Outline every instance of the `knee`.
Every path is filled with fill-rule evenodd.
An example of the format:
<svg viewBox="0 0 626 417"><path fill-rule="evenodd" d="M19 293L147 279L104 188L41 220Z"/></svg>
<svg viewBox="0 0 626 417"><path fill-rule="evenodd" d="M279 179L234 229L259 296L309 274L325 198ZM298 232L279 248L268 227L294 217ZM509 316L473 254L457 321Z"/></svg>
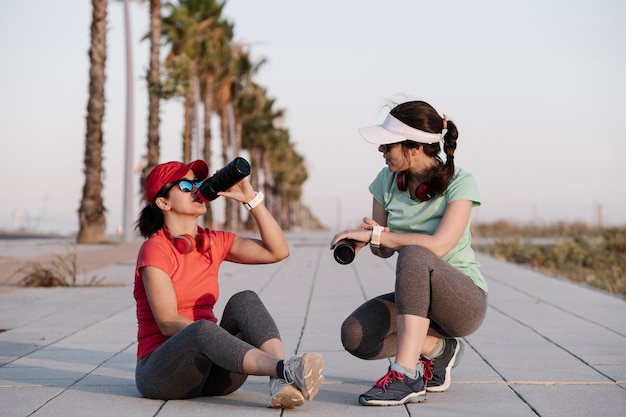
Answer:
<svg viewBox="0 0 626 417"><path fill-rule="evenodd" d="M189 325L184 329L190 332L201 335L211 331L216 324L209 320L203 319L194 322Z"/></svg>
<svg viewBox="0 0 626 417"><path fill-rule="evenodd" d="M422 259L426 256L430 256L434 253L432 251L423 246L415 245L407 246L402 248L399 252L398 257L398 262L406 258L413 259L417 258Z"/></svg>
<svg viewBox="0 0 626 417"><path fill-rule="evenodd" d="M258 296L254 291L250 290L244 290L242 291L234 294L230 299L230 301L246 304L258 302L259 298Z"/></svg>
<svg viewBox="0 0 626 417"><path fill-rule="evenodd" d="M431 250L421 246L413 245L415 246L407 246L400 250L397 261L396 270L396 277L401 279L404 278L412 280L417 276L425 277L428 272L434 267L439 260L438 258Z"/></svg>
<svg viewBox="0 0 626 417"><path fill-rule="evenodd" d="M352 355L361 359L368 359L370 356L370 352L366 352L363 348L363 329L361 323L355 317L349 316L343 323L341 327L341 339L344 349Z"/></svg>
<svg viewBox="0 0 626 417"><path fill-rule="evenodd" d="M358 346L362 337L362 329L358 320L352 317L348 317L342 324L341 329L341 340L344 347L348 352L352 353Z"/></svg>
<svg viewBox="0 0 626 417"><path fill-rule="evenodd" d="M250 290L243 290L233 295L232 298L238 299L242 299L244 301L252 300L257 299L259 298L257 294L254 291Z"/></svg>

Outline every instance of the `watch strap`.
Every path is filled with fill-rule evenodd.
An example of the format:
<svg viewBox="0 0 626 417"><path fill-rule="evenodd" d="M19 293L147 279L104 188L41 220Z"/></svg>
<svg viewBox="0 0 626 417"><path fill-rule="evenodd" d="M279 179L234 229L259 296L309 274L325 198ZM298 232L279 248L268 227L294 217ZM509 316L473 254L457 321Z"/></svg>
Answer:
<svg viewBox="0 0 626 417"><path fill-rule="evenodd" d="M264 199L264 194L261 192L257 192L255 197L247 203L243 203L243 206L249 211L250 211L260 204Z"/></svg>
<svg viewBox="0 0 626 417"><path fill-rule="evenodd" d="M380 247L380 243L381 235L384 230L384 226L381 226L377 225L373 227L372 234L370 242L370 245L375 248L376 248Z"/></svg>

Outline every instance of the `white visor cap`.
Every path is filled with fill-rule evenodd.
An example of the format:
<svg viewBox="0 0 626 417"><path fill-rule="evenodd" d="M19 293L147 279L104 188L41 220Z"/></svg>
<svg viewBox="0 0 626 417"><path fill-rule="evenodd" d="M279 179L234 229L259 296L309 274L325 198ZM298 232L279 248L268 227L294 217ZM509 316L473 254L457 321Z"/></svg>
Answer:
<svg viewBox="0 0 626 417"><path fill-rule="evenodd" d="M429 144L436 143L442 140L448 129L444 129L441 133L433 133L425 132L407 125L390 114L388 114L384 122L380 125L358 128L359 132L365 140L373 144L381 145L402 142L406 140Z"/></svg>

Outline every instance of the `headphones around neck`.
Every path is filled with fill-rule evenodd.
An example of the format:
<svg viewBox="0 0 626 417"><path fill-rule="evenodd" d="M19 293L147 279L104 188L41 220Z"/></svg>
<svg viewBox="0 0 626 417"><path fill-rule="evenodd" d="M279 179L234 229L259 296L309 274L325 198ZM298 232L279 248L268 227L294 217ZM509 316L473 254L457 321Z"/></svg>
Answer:
<svg viewBox="0 0 626 417"><path fill-rule="evenodd" d="M415 194L415 199L423 202L427 201L433 198L433 193L429 182L423 182L416 187ZM408 173L405 171L398 173L396 175L397 188L401 191L406 191L408 188Z"/></svg>
<svg viewBox="0 0 626 417"><path fill-rule="evenodd" d="M195 238L188 234L172 236L167 227L168 226L163 226L163 230L166 237L169 238L172 243L179 253L183 254L187 254L195 250L196 250L200 253L205 253L209 251L211 245L210 242L210 237L202 227L198 226L198 232Z"/></svg>

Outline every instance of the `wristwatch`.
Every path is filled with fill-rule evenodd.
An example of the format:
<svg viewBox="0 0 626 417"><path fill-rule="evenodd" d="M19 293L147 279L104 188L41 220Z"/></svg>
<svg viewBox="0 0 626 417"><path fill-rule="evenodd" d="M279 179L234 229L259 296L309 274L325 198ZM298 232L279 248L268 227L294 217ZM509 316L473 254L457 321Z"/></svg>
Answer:
<svg viewBox="0 0 626 417"><path fill-rule="evenodd" d="M383 226L376 225L373 228L372 234L370 242L371 247L375 248L379 248L380 247L380 243L381 235L384 230Z"/></svg>
<svg viewBox="0 0 626 417"><path fill-rule="evenodd" d="M255 197L247 203L243 203L243 206L249 211L256 207L257 206L264 200L264 196L263 192L257 192Z"/></svg>

